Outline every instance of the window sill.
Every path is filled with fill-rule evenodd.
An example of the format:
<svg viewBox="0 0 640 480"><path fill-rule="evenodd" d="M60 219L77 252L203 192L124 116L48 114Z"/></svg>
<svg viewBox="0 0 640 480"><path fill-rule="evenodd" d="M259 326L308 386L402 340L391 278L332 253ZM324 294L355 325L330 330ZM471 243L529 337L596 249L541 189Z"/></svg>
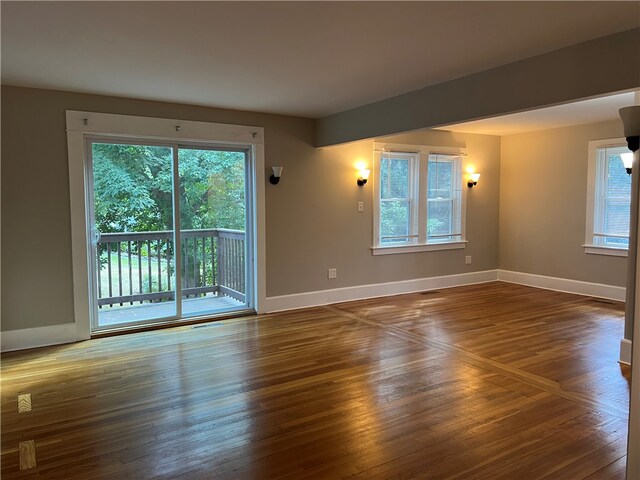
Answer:
<svg viewBox="0 0 640 480"><path fill-rule="evenodd" d="M628 257L628 249L590 245L583 245L585 253L589 254L606 255L611 256Z"/></svg>
<svg viewBox="0 0 640 480"><path fill-rule="evenodd" d="M449 242L425 244L395 245L371 247L372 255L383 255L422 252L429 251L434 251L458 249L465 249L467 241L456 241L454 242Z"/></svg>

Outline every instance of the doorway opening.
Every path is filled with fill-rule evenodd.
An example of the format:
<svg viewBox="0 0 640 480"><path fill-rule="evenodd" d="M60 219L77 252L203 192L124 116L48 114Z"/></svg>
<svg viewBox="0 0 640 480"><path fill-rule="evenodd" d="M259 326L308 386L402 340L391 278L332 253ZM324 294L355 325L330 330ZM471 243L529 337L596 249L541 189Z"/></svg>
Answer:
<svg viewBox="0 0 640 480"><path fill-rule="evenodd" d="M91 333L170 322L225 313L255 311L254 284L254 227L252 219L254 162L250 146L218 144L193 144L94 136L86 136L85 147L87 162L87 202L88 220Z"/></svg>

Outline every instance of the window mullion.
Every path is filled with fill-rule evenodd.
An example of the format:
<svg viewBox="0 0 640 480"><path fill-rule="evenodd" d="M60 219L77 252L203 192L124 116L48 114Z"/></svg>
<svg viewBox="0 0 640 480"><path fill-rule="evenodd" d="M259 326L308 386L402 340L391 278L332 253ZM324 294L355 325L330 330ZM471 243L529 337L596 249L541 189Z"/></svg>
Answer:
<svg viewBox="0 0 640 480"><path fill-rule="evenodd" d="M418 243L423 244L427 242L427 211L428 163L428 154L420 154L418 157L417 167L418 173L416 181L417 203L417 225Z"/></svg>

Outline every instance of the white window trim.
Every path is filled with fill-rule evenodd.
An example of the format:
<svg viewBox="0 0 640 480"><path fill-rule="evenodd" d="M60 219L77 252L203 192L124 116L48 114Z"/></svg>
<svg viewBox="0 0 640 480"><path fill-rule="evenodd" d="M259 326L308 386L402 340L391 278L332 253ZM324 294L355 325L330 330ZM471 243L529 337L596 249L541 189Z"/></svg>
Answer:
<svg viewBox="0 0 640 480"><path fill-rule="evenodd" d="M464 198L467 188L465 183L463 186L463 167L461 159L462 155L457 153L452 155L459 156L457 160L453 160L453 162L459 163L460 167L459 169L452 178L457 181L460 189L460 202L458 206L454 201L452 212L454 216L460 216L460 231L459 235L451 235L460 238L455 240L441 241L429 241L426 223L424 229L426 241L427 244L448 244L462 242L465 238L465 217L464 213L466 209L466 197ZM425 174L422 178L428 181L427 177L429 156L427 153L424 158ZM428 210L428 186L426 186L424 204ZM428 220L427 209L424 213L425 222ZM442 152L435 152L430 155L439 154L443 154ZM459 207L460 211L456 211ZM452 154L444 154L445 155L450 155Z"/></svg>
<svg viewBox="0 0 640 480"><path fill-rule="evenodd" d="M392 246L411 246L418 245L424 242L423 236L419 226L421 207L420 202L422 199L419 187L419 179L422 174L422 165L420 161L420 156L418 152L400 151L394 150L394 153L401 154L402 156L413 157L409 166L410 183L409 184L409 199L414 200L416 197L416 192L419 195L418 202L412 201L409 210L410 222L409 239L404 243L398 242ZM380 236L379 222L380 206L380 186L377 180L374 183L374 193L375 197L374 208L375 214L374 221L377 225L374 231L374 246L380 246L381 241ZM380 170L381 157L384 152L380 151L374 157L374 169L377 174ZM377 179L376 174L373 178Z"/></svg>
<svg viewBox="0 0 640 480"><path fill-rule="evenodd" d="M583 246L585 250L585 253L589 254L606 255L613 256L628 257L628 249L611 247L591 245L584 244Z"/></svg>
<svg viewBox="0 0 640 480"><path fill-rule="evenodd" d="M402 245L391 245L387 246L371 247L373 256L404 253L410 253L430 251L461 249L466 248L467 241L463 240L464 241L447 242L424 244Z"/></svg>
<svg viewBox="0 0 640 480"><path fill-rule="evenodd" d="M585 250L586 254L617 256L628 257L628 249L601 245L593 245L595 215L596 177L597 171L597 150L606 147L618 147L627 145L625 138L614 138L612 139L593 140L588 142L588 178L587 191L586 214L585 242L582 246Z"/></svg>
<svg viewBox="0 0 640 480"><path fill-rule="evenodd" d="M255 230L254 254L255 266L254 290L257 312L263 314L266 304L265 190L264 153L264 129L260 127L234 125L160 118L73 111L67 110L66 115L69 170L74 298L76 334L78 340L90 338L90 285L88 275L90 250L87 243L87 221L85 179L85 136L104 135L195 143L201 142L210 143L221 142L251 147L255 165L253 181L255 188L253 211Z"/></svg>
<svg viewBox="0 0 640 480"><path fill-rule="evenodd" d="M417 184L421 179L425 179L427 174L427 164L428 156L437 154L467 156L467 148L381 143L375 142L374 147L372 176L374 201L373 206L373 238L372 255L381 255L457 249L466 249L466 209L467 189L461 185L461 240L432 243L427 243L426 221L427 195L426 188L420 189ZM415 186L412 188L418 188L418 204L414 214L418 215L414 223L418 232L410 232L417 236L417 242L403 244L381 245L380 240L380 184L378 177L382 155L385 151L400 153L418 154L418 174L414 179ZM461 171L464 171L464 165L461 165ZM461 179L461 184L464 178L464 173Z"/></svg>

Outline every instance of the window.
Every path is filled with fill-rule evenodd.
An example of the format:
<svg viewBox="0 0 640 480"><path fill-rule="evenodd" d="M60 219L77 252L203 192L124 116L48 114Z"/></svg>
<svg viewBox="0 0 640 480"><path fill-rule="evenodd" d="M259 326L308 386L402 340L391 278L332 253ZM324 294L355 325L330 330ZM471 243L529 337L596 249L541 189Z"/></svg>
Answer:
<svg viewBox="0 0 640 480"><path fill-rule="evenodd" d="M386 145L376 144L374 159L375 185L374 244L372 252L376 255L382 254L458 248L464 248L462 169L462 150L404 145L390 147Z"/></svg>
<svg viewBox="0 0 640 480"><path fill-rule="evenodd" d="M416 228L417 203L415 199L416 184L418 161L418 154L395 153L383 155L380 161L379 175L380 181L380 243L384 245L402 243L409 243L418 238Z"/></svg>
<svg viewBox="0 0 640 480"><path fill-rule="evenodd" d="M627 174L622 162L621 154L628 152L624 139L612 139L614 140L594 141L589 143L589 177L587 208L587 229L585 247L587 253L615 255L625 255L628 248L631 188L631 176Z"/></svg>
<svg viewBox="0 0 640 480"><path fill-rule="evenodd" d="M428 156L427 195L427 242L445 242L458 241L462 239L462 221L461 217L462 203L461 199L460 156L433 154Z"/></svg>

